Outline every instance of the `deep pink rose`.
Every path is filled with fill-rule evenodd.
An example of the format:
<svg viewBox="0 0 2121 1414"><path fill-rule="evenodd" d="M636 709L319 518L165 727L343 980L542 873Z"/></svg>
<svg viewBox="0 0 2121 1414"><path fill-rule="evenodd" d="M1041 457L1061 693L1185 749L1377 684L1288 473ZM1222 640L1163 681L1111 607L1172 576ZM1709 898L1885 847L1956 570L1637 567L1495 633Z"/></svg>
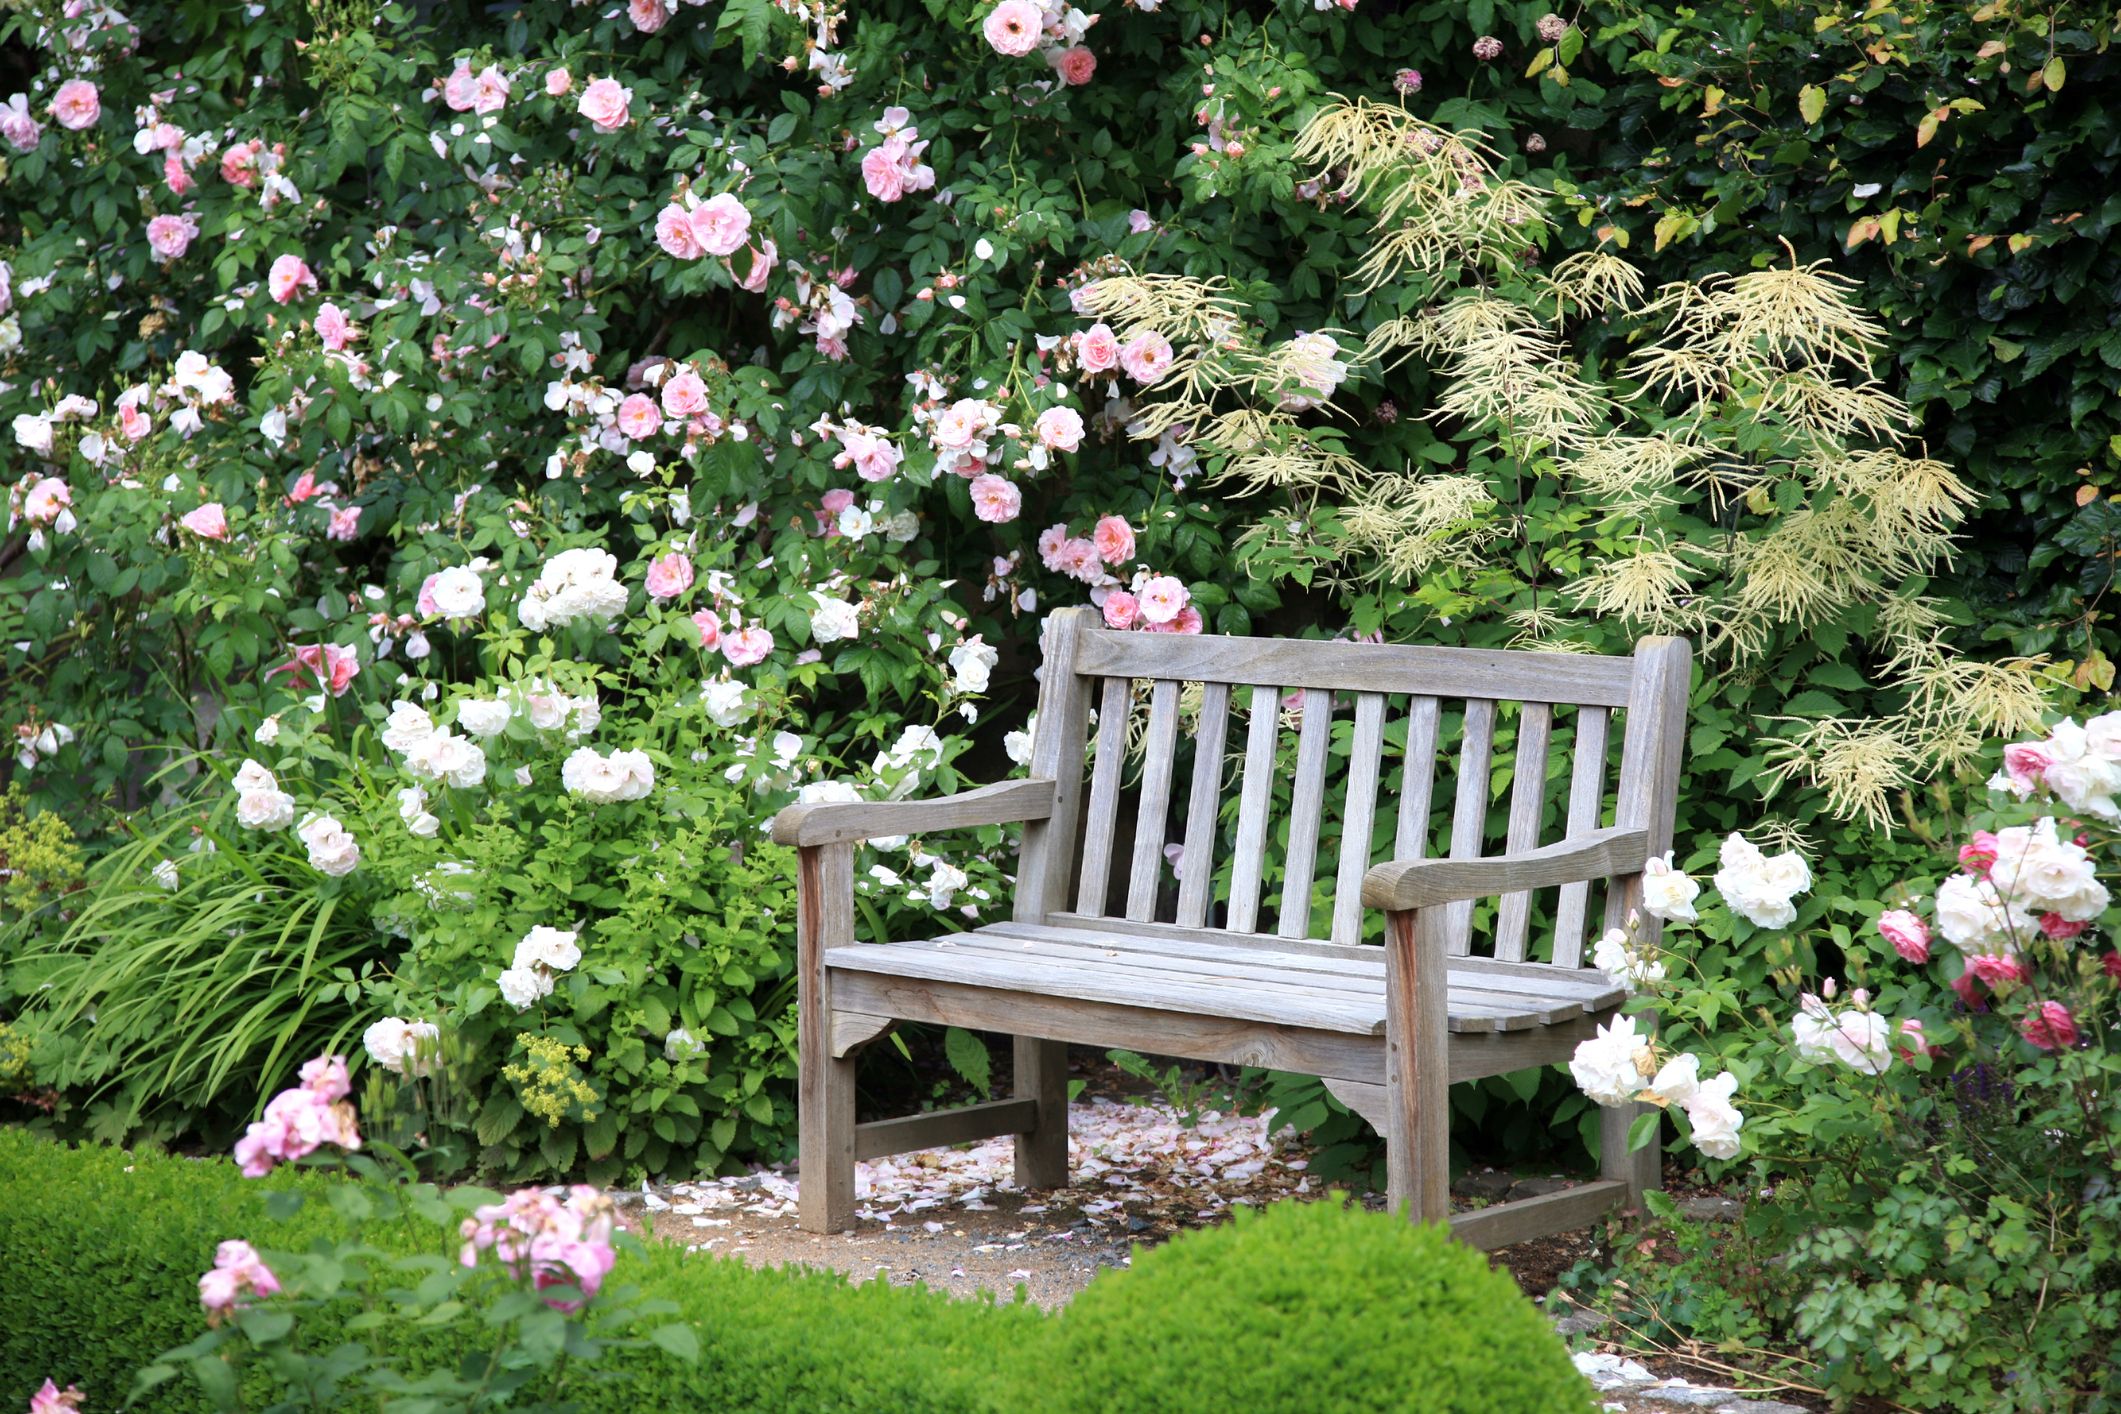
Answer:
<svg viewBox="0 0 2121 1414"><path fill-rule="evenodd" d="M1065 84L1072 86L1082 86L1091 81L1097 67L1094 53L1085 46L1077 45L1059 52L1053 59L1053 64Z"/></svg>
<svg viewBox="0 0 2121 1414"><path fill-rule="evenodd" d="M1926 924L1919 916L1907 910L1890 910L1880 915L1877 924L1880 932L1904 960L1917 965L1926 963L1930 956L1930 934Z"/></svg>
<svg viewBox="0 0 2121 1414"><path fill-rule="evenodd" d="M2044 1001L2024 1018L2020 1025L2021 1034L2031 1044L2041 1050L2069 1049L2077 1044L2079 1034L2071 1012L2060 1002Z"/></svg>
<svg viewBox="0 0 2121 1414"><path fill-rule="evenodd" d="M2078 937L2090 929L2092 922L2067 920L2057 913L2049 912L2039 916L2038 922L2044 936L2057 940L2068 940Z"/></svg>

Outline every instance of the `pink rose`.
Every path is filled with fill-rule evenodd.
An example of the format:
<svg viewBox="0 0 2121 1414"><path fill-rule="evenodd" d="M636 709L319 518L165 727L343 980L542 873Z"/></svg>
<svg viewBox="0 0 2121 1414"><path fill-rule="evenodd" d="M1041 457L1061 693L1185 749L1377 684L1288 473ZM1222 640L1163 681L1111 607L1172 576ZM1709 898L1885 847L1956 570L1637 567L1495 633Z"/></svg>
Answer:
<svg viewBox="0 0 2121 1414"><path fill-rule="evenodd" d="M627 125L632 91L610 78L600 78L590 82L584 90L578 104L579 113L590 120L597 131L614 132Z"/></svg>
<svg viewBox="0 0 2121 1414"><path fill-rule="evenodd" d="M654 435L662 428L662 417L654 400L642 392L630 395L621 403L617 413L617 424L621 432L632 440L639 441Z"/></svg>
<svg viewBox="0 0 2121 1414"><path fill-rule="evenodd" d="M343 351L352 340L353 332L352 326L341 309L333 303L327 301L321 307L315 320L315 327L325 348L334 351Z"/></svg>
<svg viewBox="0 0 2121 1414"><path fill-rule="evenodd" d="M961 451L969 448L985 429L987 405L980 400L967 398L957 400L936 419L932 436L937 444L948 449Z"/></svg>
<svg viewBox="0 0 2121 1414"><path fill-rule="evenodd" d="M2051 759L2048 749L2042 743L2015 743L2004 747L2003 758L2005 770L2014 785L2021 793L2028 794L2041 784Z"/></svg>
<svg viewBox="0 0 2121 1414"><path fill-rule="evenodd" d="M1996 859L1999 847L1998 839L1991 831L1977 830L1972 835L1969 843L1959 850L1959 861L1963 869L1977 877L1985 877Z"/></svg>
<svg viewBox="0 0 2121 1414"><path fill-rule="evenodd" d="M254 139L247 142L234 144L222 153L220 167L222 178L233 185L247 189L255 186L258 155L263 149L263 141Z"/></svg>
<svg viewBox="0 0 2121 1414"><path fill-rule="evenodd" d="M890 203L902 199L905 189L905 171L901 161L906 145L902 138L894 137L865 153L861 160L860 169L869 194L879 201Z"/></svg>
<svg viewBox="0 0 2121 1414"><path fill-rule="evenodd" d="M845 488L834 488L826 491L821 498L821 507L826 516L835 518L854 504L854 492Z"/></svg>
<svg viewBox="0 0 2121 1414"><path fill-rule="evenodd" d="M1031 52L1038 44L1043 26L1043 14L1041 8L1030 0L1002 0L983 22L983 34L993 49L1008 57L1020 57Z"/></svg>
<svg viewBox="0 0 2121 1414"><path fill-rule="evenodd" d="M1021 510L1021 493L1014 484L992 473L984 473L972 479L970 491L975 513L980 520L992 523L1006 523L1016 519Z"/></svg>
<svg viewBox="0 0 2121 1414"><path fill-rule="evenodd" d="M1128 523L1120 517L1108 515L1100 519L1095 526L1092 537L1099 556L1107 564L1117 566L1132 558L1136 547L1135 537Z"/></svg>
<svg viewBox="0 0 2121 1414"><path fill-rule="evenodd" d="M1085 46L1077 45L1064 50L1053 56L1052 62L1065 84L1072 86L1086 85L1093 77L1096 67L1095 54Z"/></svg>
<svg viewBox="0 0 2121 1414"><path fill-rule="evenodd" d="M51 106L51 114L61 127L78 132L94 125L100 117L100 98L96 86L87 80L75 79L62 84L55 93Z"/></svg>
<svg viewBox="0 0 2121 1414"><path fill-rule="evenodd" d="M441 94L444 102L450 109L460 112L468 111L472 108L477 92L477 80L470 67L468 60L460 59L452 72L442 85Z"/></svg>
<svg viewBox="0 0 2121 1414"><path fill-rule="evenodd" d="M509 81L496 66L490 65L477 76L471 108L479 114L490 114L499 112L504 108L512 87Z"/></svg>
<svg viewBox="0 0 2121 1414"><path fill-rule="evenodd" d="M720 616L712 610L702 610L694 613L691 617L700 634L702 650L715 651L720 645L722 634L722 628Z"/></svg>
<svg viewBox="0 0 2121 1414"><path fill-rule="evenodd" d="M1124 370L1138 382L1146 385L1154 382L1170 369L1173 359L1173 350L1168 340L1161 333L1151 330L1135 335L1120 352L1119 361Z"/></svg>
<svg viewBox="0 0 2121 1414"><path fill-rule="evenodd" d="M1204 631L1204 622L1197 608L1189 603L1168 623L1145 623L1147 631L1182 634L1198 634Z"/></svg>
<svg viewBox="0 0 2121 1414"><path fill-rule="evenodd" d="M1066 568L1062 556L1068 540L1067 526L1062 522L1049 527L1041 533L1036 543L1038 553L1045 568L1054 573L1066 573Z"/></svg>
<svg viewBox="0 0 2121 1414"><path fill-rule="evenodd" d="M28 1408L28 1414L73 1414L81 1409L81 1402L85 1396L79 1388L71 1384L62 1392L51 1379L47 1378L41 1388L32 1395Z"/></svg>
<svg viewBox="0 0 2121 1414"><path fill-rule="evenodd" d="M749 271L740 282L741 287L749 292L756 293L764 289L772 269L777 254L775 244L770 239L763 242L763 247L751 247L752 262Z"/></svg>
<svg viewBox="0 0 2121 1414"><path fill-rule="evenodd" d="M1880 915L1877 925L1882 936L1892 944L1899 956L1910 963L1919 965L1928 962L1930 955L1930 934L1926 925L1919 916L1907 910L1890 910Z"/></svg>
<svg viewBox="0 0 2121 1414"><path fill-rule="evenodd" d="M229 538L229 526L223 506L217 502L210 502L184 515L178 522L186 529L206 540L225 541Z"/></svg>
<svg viewBox="0 0 2121 1414"><path fill-rule="evenodd" d="M1076 350L1079 363L1085 372L1094 373L1108 371L1119 363L1119 346L1116 337L1108 326L1101 321L1076 336Z"/></svg>
<svg viewBox="0 0 2121 1414"><path fill-rule="evenodd" d="M1991 987L2004 983L2028 981L2030 974L2023 964L2015 958L2005 954L1987 954L1970 957L1965 972Z"/></svg>
<svg viewBox="0 0 2121 1414"><path fill-rule="evenodd" d="M1140 608L1138 599L1128 591L1115 589L1108 593L1101 608L1104 622L1108 628L1119 630L1131 629L1138 620Z"/></svg>
<svg viewBox="0 0 2121 1414"><path fill-rule="evenodd" d="M153 431L152 416L142 411L134 402L122 401L118 405L121 431L129 441L137 442L143 439Z"/></svg>
<svg viewBox="0 0 2121 1414"><path fill-rule="evenodd" d="M37 480L25 496L22 505L22 516L33 524L51 525L71 506L71 490L64 481L54 477L44 476Z"/></svg>
<svg viewBox="0 0 2121 1414"><path fill-rule="evenodd" d="M2040 1050L2067 1049L2076 1046L2079 1036L2071 1011L2059 1001L2044 1001L2022 1020L2020 1026L2021 1033L2028 1042Z"/></svg>
<svg viewBox="0 0 2121 1414"><path fill-rule="evenodd" d="M683 207L674 203L664 207L658 214L655 224L655 235L658 245L667 253L676 259L691 260L698 259L703 252L694 234L689 212Z"/></svg>
<svg viewBox="0 0 2121 1414"><path fill-rule="evenodd" d="M669 18L669 13L662 0L628 0L628 14L639 33L653 33L662 28Z"/></svg>
<svg viewBox="0 0 2121 1414"><path fill-rule="evenodd" d="M1089 538L1070 538L1064 542L1059 553L1061 571L1085 583L1096 584L1105 578L1103 565L1093 540Z"/></svg>
<svg viewBox="0 0 2121 1414"><path fill-rule="evenodd" d="M1082 419L1074 409L1066 407L1052 407L1041 413L1035 425L1036 436L1043 445L1054 450L1073 452L1079 449L1084 431Z"/></svg>
<svg viewBox="0 0 2121 1414"><path fill-rule="evenodd" d="M358 506L332 509L327 530L327 538L331 540L349 542L357 537L362 508Z"/></svg>
<svg viewBox="0 0 2121 1414"><path fill-rule="evenodd" d="M773 639L769 631L761 627L754 626L721 633L721 649L729 662L736 667L752 666L764 661L773 650Z"/></svg>
<svg viewBox="0 0 2121 1414"><path fill-rule="evenodd" d="M318 488L313 471L305 470L299 476L294 486L285 497L285 503L291 506L302 504L318 494Z"/></svg>
<svg viewBox="0 0 2121 1414"><path fill-rule="evenodd" d="M163 163L163 178L167 187L173 195L181 197L193 188L194 182L179 155L172 153L165 155Z"/></svg>
<svg viewBox="0 0 2121 1414"><path fill-rule="evenodd" d="M2045 937L2056 940L2074 939L2089 930L2092 925L2089 921L2074 921L2065 919L2059 913L2049 912L2040 915L2038 921L2042 933Z"/></svg>
<svg viewBox="0 0 2121 1414"><path fill-rule="evenodd" d="M707 254L718 257L730 256L744 245L752 222L751 214L734 195L723 192L689 213L694 238Z"/></svg>
<svg viewBox="0 0 2121 1414"><path fill-rule="evenodd" d="M148 223L146 233L149 246L156 259L165 263L182 258L197 233L196 223L189 216L165 214L153 217Z"/></svg>
<svg viewBox="0 0 2121 1414"><path fill-rule="evenodd" d="M1142 616L1152 624L1167 624L1172 622L1186 605L1190 597L1189 592L1183 583L1171 576L1160 575L1150 577L1141 587L1139 595Z"/></svg>
<svg viewBox="0 0 2121 1414"><path fill-rule="evenodd" d="M553 98L563 97L571 87L571 75L565 67L552 69L546 76L544 86L546 94Z"/></svg>
<svg viewBox="0 0 2121 1414"><path fill-rule="evenodd" d="M316 288L316 280L304 261L298 255L284 254L276 258L269 270L267 283L270 296L275 302L284 305L293 301L305 288L313 292Z"/></svg>
<svg viewBox="0 0 2121 1414"><path fill-rule="evenodd" d="M704 411L708 406L706 385L697 373L688 367L670 378L664 385L661 392L661 405L664 412L674 418L685 418Z"/></svg>
<svg viewBox="0 0 2121 1414"><path fill-rule="evenodd" d="M681 553L673 552L651 560L646 577L646 592L653 598L660 600L672 599L683 593L694 581L694 568L689 558Z"/></svg>

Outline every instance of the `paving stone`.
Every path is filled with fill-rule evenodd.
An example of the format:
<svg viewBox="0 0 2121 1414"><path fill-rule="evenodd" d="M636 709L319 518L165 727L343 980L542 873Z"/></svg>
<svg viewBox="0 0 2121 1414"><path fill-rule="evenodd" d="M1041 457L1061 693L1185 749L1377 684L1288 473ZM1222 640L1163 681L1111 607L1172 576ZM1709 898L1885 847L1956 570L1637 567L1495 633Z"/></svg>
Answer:
<svg viewBox="0 0 2121 1414"><path fill-rule="evenodd" d="M1500 1201L1506 1197L1516 1182L1515 1175L1489 1168L1469 1171L1451 1186L1460 1196Z"/></svg>
<svg viewBox="0 0 2121 1414"><path fill-rule="evenodd" d="M1531 1177L1516 1183L1509 1191L1509 1197L1513 1200L1539 1197L1565 1191L1572 1186L1568 1181L1553 1177Z"/></svg>
<svg viewBox="0 0 2121 1414"><path fill-rule="evenodd" d="M1705 1222L1736 1221L1743 1214L1743 1205L1736 1200L1719 1195L1708 1194L1691 1196L1680 1200L1678 1207L1681 1214L1694 1221Z"/></svg>

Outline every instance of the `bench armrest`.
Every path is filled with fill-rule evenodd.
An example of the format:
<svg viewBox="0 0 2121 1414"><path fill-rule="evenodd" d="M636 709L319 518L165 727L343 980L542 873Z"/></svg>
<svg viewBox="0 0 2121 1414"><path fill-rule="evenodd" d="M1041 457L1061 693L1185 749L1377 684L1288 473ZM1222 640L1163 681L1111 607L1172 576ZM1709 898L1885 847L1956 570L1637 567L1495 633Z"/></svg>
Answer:
<svg viewBox="0 0 2121 1414"><path fill-rule="evenodd" d="M777 814L772 823L772 837L781 844L803 847L854 842L871 838L1048 818L1053 810L1054 781L1035 779L993 784L949 796L925 800L832 802L790 805Z"/></svg>
<svg viewBox="0 0 2121 1414"><path fill-rule="evenodd" d="M1397 911L1423 908L1536 888L1640 872L1648 856L1647 832L1639 828L1609 828L1591 832L1577 838L1519 853L1472 859L1429 859L1394 861L1372 867L1363 878L1362 899L1365 906Z"/></svg>

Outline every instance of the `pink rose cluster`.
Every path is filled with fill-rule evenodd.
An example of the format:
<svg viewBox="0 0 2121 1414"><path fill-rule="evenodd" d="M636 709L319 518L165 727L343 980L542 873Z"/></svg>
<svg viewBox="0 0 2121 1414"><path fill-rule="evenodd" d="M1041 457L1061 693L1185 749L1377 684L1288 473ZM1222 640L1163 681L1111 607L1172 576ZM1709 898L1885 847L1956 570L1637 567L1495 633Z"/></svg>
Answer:
<svg viewBox="0 0 2121 1414"><path fill-rule="evenodd" d="M260 1121L252 1124L234 1146L234 1157L245 1177L263 1177L280 1163L295 1161L327 1144L351 1151L361 1147L352 1105L346 1101L351 1086L344 1058L327 1054L306 1062L299 1071L300 1085L277 1094L267 1105Z"/></svg>
<svg viewBox="0 0 2121 1414"><path fill-rule="evenodd" d="M1089 83L1096 70L1095 54L1080 42L1097 18L1062 0L1001 0L982 21L982 33L993 50L1006 57L1020 58L1040 49L1065 86L1079 86Z"/></svg>
<svg viewBox="0 0 2121 1414"><path fill-rule="evenodd" d="M328 643L295 647L291 661L271 671L275 673L286 672L298 679L305 671L335 698L345 695L353 678L359 675L360 665L355 648Z"/></svg>
<svg viewBox="0 0 2121 1414"><path fill-rule="evenodd" d="M512 90L512 82L495 66L491 64L474 74L468 59L459 59L453 71L441 86L441 99L452 111L473 112L483 115L498 113L504 109Z"/></svg>
<svg viewBox="0 0 2121 1414"><path fill-rule="evenodd" d="M32 1395L27 1414L78 1414L82 1407L83 1393L79 1388L71 1384L61 1391L52 1379L47 1378L41 1388Z"/></svg>
<svg viewBox="0 0 2121 1414"><path fill-rule="evenodd" d="M837 439L840 450L833 460L834 467L841 470L851 466L863 480L871 482L889 481L897 472L904 455L882 429L851 421L838 424L822 424L818 430Z"/></svg>
<svg viewBox="0 0 2121 1414"><path fill-rule="evenodd" d="M936 178L935 170L920 159L930 143L919 139L917 128L909 122L910 115L906 107L888 107L873 128L883 136L883 141L863 154L860 167L868 193L879 202L894 203L908 194L933 189Z"/></svg>
<svg viewBox="0 0 2121 1414"><path fill-rule="evenodd" d="M657 215L654 234L660 247L673 258L690 261L709 256L727 258L745 246L752 223L750 212L737 197L729 193L719 194L702 203L690 192L666 205Z"/></svg>
<svg viewBox="0 0 2121 1414"><path fill-rule="evenodd" d="M1072 336L1073 350L1077 364L1085 374L1103 374L1119 368L1140 385L1150 385L1163 378L1173 365L1174 352L1168 338L1153 329L1139 331L1122 344L1108 325L1101 321Z"/></svg>
<svg viewBox="0 0 2121 1414"><path fill-rule="evenodd" d="M1109 571L1135 558L1137 541L1130 525L1121 517L1108 515L1099 519L1087 537L1072 537L1065 522L1051 526L1039 537L1038 548L1043 565L1051 572L1067 575L1091 586L1091 599L1099 608L1108 629L1197 634L1203 631L1204 622L1183 581L1139 567L1125 583Z"/></svg>
<svg viewBox="0 0 2121 1414"><path fill-rule="evenodd" d="M732 608L726 624L721 613L712 608L694 612L692 619L700 634L702 650L710 653L719 651L733 667L749 667L764 662L773 652L774 640L769 630L757 625L746 626Z"/></svg>
<svg viewBox="0 0 2121 1414"><path fill-rule="evenodd" d="M545 1297L548 1307L571 1313L595 1295L616 1261L613 1246L614 1209L610 1199L590 1185L575 1185L565 1190L524 1189L512 1194L501 1203L479 1206L461 1225L461 1264L473 1268L487 1252L516 1279L528 1279L535 1289L574 1288L581 1300L561 1294Z"/></svg>
<svg viewBox="0 0 2121 1414"><path fill-rule="evenodd" d="M218 1244L214 1265L198 1281L201 1304L209 1314L211 1324L235 1310L244 1296L267 1297L280 1293L281 1284L253 1247L245 1241L232 1239Z"/></svg>

